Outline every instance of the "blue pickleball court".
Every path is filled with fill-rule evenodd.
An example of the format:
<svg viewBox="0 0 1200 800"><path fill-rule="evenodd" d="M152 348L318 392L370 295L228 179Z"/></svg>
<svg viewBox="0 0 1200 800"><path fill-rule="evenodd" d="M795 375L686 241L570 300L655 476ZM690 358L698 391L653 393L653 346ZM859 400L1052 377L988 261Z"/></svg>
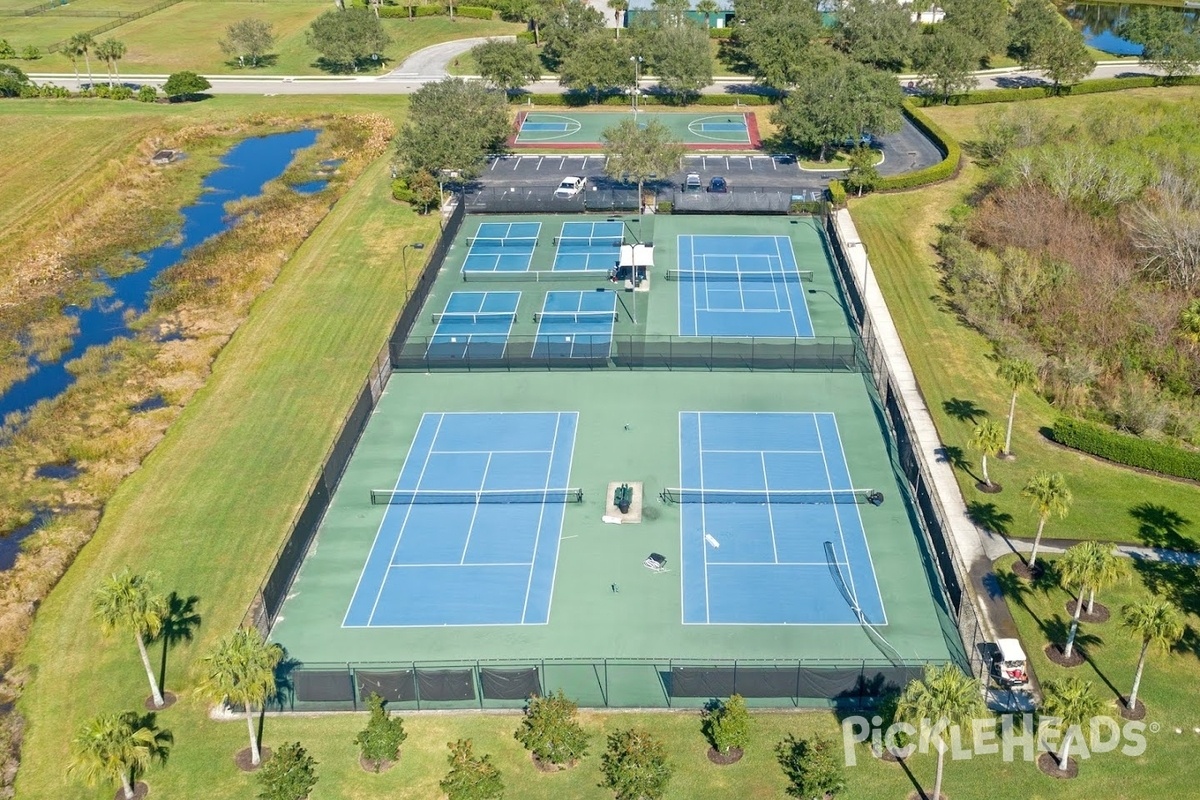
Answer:
<svg viewBox="0 0 1200 800"><path fill-rule="evenodd" d="M668 271L666 277L679 283L679 333L683 336L728 337L811 338L814 332L806 300L806 283L812 279L812 272L799 270L790 239L784 236L720 235L679 235L678 240L678 269Z"/></svg>
<svg viewBox="0 0 1200 800"><path fill-rule="evenodd" d="M606 359L611 351L614 327L618 316L616 309L617 298L614 292L551 291L546 294L542 311L535 316L538 325L533 353L534 358L577 358Z"/></svg>
<svg viewBox="0 0 1200 800"><path fill-rule="evenodd" d="M540 222L523 222L505 223L485 222L479 226L474 236L467 239L469 249L462 268L462 272L521 272L529 270L541 226Z"/></svg>
<svg viewBox="0 0 1200 800"><path fill-rule="evenodd" d="M850 492L853 488L834 413L761 413L681 412L680 423L681 488L673 491L681 506L683 623L688 624L859 625L855 604L871 625L887 624L861 517L875 507L856 503Z"/></svg>
<svg viewBox="0 0 1200 800"><path fill-rule="evenodd" d="M372 494L372 501L389 503L343 620L343 627L385 627L544 624L548 621L561 531L568 504L578 498L568 487L578 416L575 412L425 413L393 487Z"/></svg>
<svg viewBox="0 0 1200 800"><path fill-rule="evenodd" d="M443 312L432 315L436 327L427 347L427 357L447 359L498 359L504 356L510 330L515 319L520 297L520 291L451 292Z"/></svg>

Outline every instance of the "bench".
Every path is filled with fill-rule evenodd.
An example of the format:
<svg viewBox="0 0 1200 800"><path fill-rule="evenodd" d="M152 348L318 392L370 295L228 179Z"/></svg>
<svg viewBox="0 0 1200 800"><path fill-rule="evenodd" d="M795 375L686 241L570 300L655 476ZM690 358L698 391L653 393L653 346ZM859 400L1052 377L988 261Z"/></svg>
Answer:
<svg viewBox="0 0 1200 800"><path fill-rule="evenodd" d="M627 484L623 484L614 490L613 503L621 513L628 513L633 499L633 489Z"/></svg>

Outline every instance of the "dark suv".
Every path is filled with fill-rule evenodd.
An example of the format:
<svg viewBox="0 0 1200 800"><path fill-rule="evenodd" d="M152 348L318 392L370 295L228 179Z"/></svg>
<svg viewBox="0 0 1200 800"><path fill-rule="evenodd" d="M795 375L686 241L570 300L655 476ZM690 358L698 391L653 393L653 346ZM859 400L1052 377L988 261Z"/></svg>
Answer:
<svg viewBox="0 0 1200 800"><path fill-rule="evenodd" d="M726 179L720 176L711 178L707 190L711 193L727 193L729 189Z"/></svg>

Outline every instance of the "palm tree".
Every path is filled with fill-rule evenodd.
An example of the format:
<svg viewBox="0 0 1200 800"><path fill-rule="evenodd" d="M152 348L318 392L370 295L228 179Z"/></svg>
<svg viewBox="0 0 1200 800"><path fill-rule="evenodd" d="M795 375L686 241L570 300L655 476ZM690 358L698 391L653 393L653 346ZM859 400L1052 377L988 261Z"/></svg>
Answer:
<svg viewBox="0 0 1200 800"><path fill-rule="evenodd" d="M1031 499L1033 509L1040 517L1030 558L1029 566L1032 571L1036 566L1038 549L1046 521L1052 514L1064 519L1067 514L1073 497L1061 473L1051 473L1047 471L1039 471L1032 476L1022 490L1022 495Z"/></svg>
<svg viewBox="0 0 1200 800"><path fill-rule="evenodd" d="M1105 580L1105 572L1111 568L1106 561L1106 557L1113 558L1111 547L1091 540L1075 545L1067 550L1062 561L1062 581L1065 587L1078 586L1079 588L1067 641L1063 649L1064 657L1071 658L1083 605L1084 592L1087 588Z"/></svg>
<svg viewBox="0 0 1200 800"><path fill-rule="evenodd" d="M535 39L535 46L540 45L540 22L548 13L547 6L538 0L516 0L513 7L515 15L532 27Z"/></svg>
<svg viewBox="0 0 1200 800"><path fill-rule="evenodd" d="M105 61L110 71L109 86L113 86L113 76L119 81L119 73L117 67L117 63L126 53L127 49L125 44L121 41L110 38L99 43L96 47L96 54Z"/></svg>
<svg viewBox="0 0 1200 800"><path fill-rule="evenodd" d="M164 617L168 610L167 597L157 589L158 577L157 573L148 573L143 576L133 574L126 566L121 572L112 575L101 583L93 595L93 612L105 633L121 630L133 633L151 689L154 705L161 708L165 702L152 669L146 648L146 638L157 636L162 627Z"/></svg>
<svg viewBox="0 0 1200 800"><path fill-rule="evenodd" d="M957 666L949 663L939 667L926 665L922 679L910 682L903 691L897 706L897 717L918 726L928 720L936 732L935 744L938 755L933 800L940 800L946 746L945 729L951 726L964 725L983 711L982 690L978 681L962 672Z"/></svg>
<svg viewBox="0 0 1200 800"><path fill-rule="evenodd" d="M695 10L704 15L706 23L706 27L712 28L712 16L720 11L720 7L715 0L700 0L696 3Z"/></svg>
<svg viewBox="0 0 1200 800"><path fill-rule="evenodd" d="M281 645L266 643L256 629L242 628L220 641L214 651L205 658L205 673L200 689L214 702L243 706L249 732L252 764L258 765L262 759L254 725L254 706L262 707L276 692L275 668L284 656Z"/></svg>
<svg viewBox="0 0 1200 800"><path fill-rule="evenodd" d="M1066 771L1069 761L1069 749L1075 733L1092 719L1102 713L1104 705L1102 701L1092 693L1092 683L1075 677L1047 682L1044 702L1041 710L1043 715L1057 718L1063 731L1063 738L1061 750L1057 755L1060 771Z"/></svg>
<svg viewBox="0 0 1200 800"><path fill-rule="evenodd" d="M82 55L85 60L89 81L90 87L94 82L90 65L90 54L94 49L96 44L94 38L88 33L82 32L74 35L68 40L67 48L72 51L77 55Z"/></svg>
<svg viewBox="0 0 1200 800"><path fill-rule="evenodd" d="M1007 358L1000 361L997 370L997 374L1009 387L1011 391L1010 405L1003 451L1006 455L1011 456L1011 439L1017 398L1020 390L1025 387L1033 385L1036 380L1036 372L1032 364L1026 360L1015 358Z"/></svg>
<svg viewBox="0 0 1200 800"><path fill-rule="evenodd" d="M1126 707L1132 711L1136 708L1137 698L1148 649L1152 645L1169 652L1172 646L1182 638L1184 631L1183 623L1176 607L1167 600L1153 600L1128 604L1122 608L1123 626L1143 640L1132 690Z"/></svg>
<svg viewBox="0 0 1200 800"><path fill-rule="evenodd" d="M629 4L628 0L608 0L607 7L613 11L615 26L616 38L619 39L623 17L629 8Z"/></svg>
<svg viewBox="0 0 1200 800"><path fill-rule="evenodd" d="M1179 322L1181 335L1186 339L1194 344L1200 344L1200 298L1192 301L1180 312Z"/></svg>
<svg viewBox="0 0 1200 800"><path fill-rule="evenodd" d="M1003 432L999 425L993 421L985 419L976 425L968 442L968 447L981 453L981 467L983 478L983 482L989 489L993 486L988 473L987 461L988 457L997 455L1003 447Z"/></svg>
<svg viewBox="0 0 1200 800"><path fill-rule="evenodd" d="M1097 557L1094 574L1089 587L1089 598L1087 610L1089 614L1093 614L1095 596L1098 591L1120 583L1124 583L1129 577L1128 562L1122 557L1117 555L1111 547L1102 547Z"/></svg>
<svg viewBox="0 0 1200 800"><path fill-rule="evenodd" d="M67 772L81 775L90 787L102 781L120 781L125 799L134 797L133 780L148 768L153 759L165 760L172 738L169 732L155 729L150 720L141 720L135 712L100 714L86 721L78 731L71 744L72 755Z"/></svg>

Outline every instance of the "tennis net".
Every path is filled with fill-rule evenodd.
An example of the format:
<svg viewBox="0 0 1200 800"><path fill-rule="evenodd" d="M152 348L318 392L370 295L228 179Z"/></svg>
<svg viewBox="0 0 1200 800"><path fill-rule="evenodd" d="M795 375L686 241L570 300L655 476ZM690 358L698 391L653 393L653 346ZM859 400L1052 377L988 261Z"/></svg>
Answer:
<svg viewBox="0 0 1200 800"><path fill-rule="evenodd" d="M698 281L769 282L773 283L786 282L811 282L815 279L813 271L807 270L772 271L697 270L680 269L668 269L665 274L666 280L677 281Z"/></svg>
<svg viewBox="0 0 1200 800"><path fill-rule="evenodd" d="M568 312L551 311L534 313L534 321L539 323L543 321L550 322L604 322L615 323L620 318L617 311L584 311Z"/></svg>
<svg viewBox="0 0 1200 800"><path fill-rule="evenodd" d="M516 312L448 312L436 313L432 315L433 324L478 324L488 322L515 322Z"/></svg>
<svg viewBox="0 0 1200 800"><path fill-rule="evenodd" d="M660 500L666 503L681 504L701 503L722 504L864 504L880 505L883 501L882 493L872 489L796 490L740 490L685 488L664 488L660 494Z"/></svg>
<svg viewBox="0 0 1200 800"><path fill-rule="evenodd" d="M463 269L462 274L464 282L497 282L530 281L538 282L547 281L608 281L608 270L475 270Z"/></svg>
<svg viewBox="0 0 1200 800"><path fill-rule="evenodd" d="M554 245L564 248L575 248L592 249L604 247L618 247L624 244L623 235L615 235L611 236L589 237L578 237L570 236L554 237Z"/></svg>
<svg viewBox="0 0 1200 800"><path fill-rule="evenodd" d="M545 503L581 503L583 499L583 490L578 488L565 489L523 490L370 490L371 505L467 504L471 505L490 504Z"/></svg>
<svg viewBox="0 0 1200 800"><path fill-rule="evenodd" d="M498 248L517 247L527 249L533 249L537 243L537 237L511 237L507 238L493 237L469 237L465 240L471 248Z"/></svg>

